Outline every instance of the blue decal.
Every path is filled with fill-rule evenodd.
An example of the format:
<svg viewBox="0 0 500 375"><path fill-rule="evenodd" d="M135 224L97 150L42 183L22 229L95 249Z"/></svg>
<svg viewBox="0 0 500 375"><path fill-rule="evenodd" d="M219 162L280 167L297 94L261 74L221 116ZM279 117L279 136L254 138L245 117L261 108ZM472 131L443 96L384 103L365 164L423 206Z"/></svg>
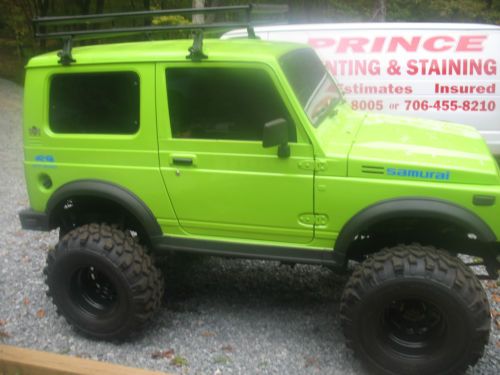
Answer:
<svg viewBox="0 0 500 375"><path fill-rule="evenodd" d="M433 180L450 180L451 171L426 171L413 169L397 168L387 168L386 174L390 176L407 177L413 178Z"/></svg>
<svg viewBox="0 0 500 375"><path fill-rule="evenodd" d="M35 161L42 164L34 164L35 167L46 168L52 168L50 169L56 168L55 159L53 155L36 155L35 157Z"/></svg>
<svg viewBox="0 0 500 375"><path fill-rule="evenodd" d="M41 162L48 162L52 163L55 162L55 158L51 155L36 155L35 158L36 161Z"/></svg>

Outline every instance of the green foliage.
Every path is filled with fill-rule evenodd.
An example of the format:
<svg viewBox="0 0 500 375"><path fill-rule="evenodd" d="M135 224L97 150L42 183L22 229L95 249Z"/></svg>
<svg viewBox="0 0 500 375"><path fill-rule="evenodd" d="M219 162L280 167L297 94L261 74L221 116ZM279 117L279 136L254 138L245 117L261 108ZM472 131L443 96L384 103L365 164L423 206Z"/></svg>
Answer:
<svg viewBox="0 0 500 375"><path fill-rule="evenodd" d="M175 356L170 362L170 364L177 367L181 367L188 366L188 360L185 358L181 356Z"/></svg>
<svg viewBox="0 0 500 375"><path fill-rule="evenodd" d="M388 20L394 21L419 22L476 22L483 23L500 24L500 0L457 0L453 1L447 0L390 0L387 7L388 15Z"/></svg>
<svg viewBox="0 0 500 375"><path fill-rule="evenodd" d="M179 16L175 15L173 16L163 16L153 17L152 24L155 25L181 25L188 24L191 22L183 16Z"/></svg>
<svg viewBox="0 0 500 375"><path fill-rule="evenodd" d="M153 17L151 23L153 25L185 25L190 23L190 20L180 15L172 15L170 16L161 16ZM166 37L175 38L186 38L190 34L185 31L172 31L166 33L163 35L156 35L155 38L160 38L165 39Z"/></svg>

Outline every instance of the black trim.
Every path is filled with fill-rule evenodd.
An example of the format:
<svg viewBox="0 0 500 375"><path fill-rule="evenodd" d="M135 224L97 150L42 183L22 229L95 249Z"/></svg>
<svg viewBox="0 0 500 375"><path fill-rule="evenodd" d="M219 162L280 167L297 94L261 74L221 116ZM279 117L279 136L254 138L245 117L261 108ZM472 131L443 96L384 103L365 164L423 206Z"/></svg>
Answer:
<svg viewBox="0 0 500 375"><path fill-rule="evenodd" d="M365 165L362 165L361 168L364 169L376 169L383 170L386 168L382 166Z"/></svg>
<svg viewBox="0 0 500 375"><path fill-rule="evenodd" d="M193 165L193 160L192 158L184 157L186 158L178 157L174 157L172 160L173 164L180 165L186 165L188 166Z"/></svg>
<svg viewBox="0 0 500 375"><path fill-rule="evenodd" d="M385 174L385 167L380 166L362 165L361 168L362 173L381 174Z"/></svg>
<svg viewBox="0 0 500 375"><path fill-rule="evenodd" d="M19 213L19 217L21 224L22 228L26 230L49 231L50 229L49 223L49 219L48 215L44 212L37 212L30 208L21 210Z"/></svg>
<svg viewBox="0 0 500 375"><path fill-rule="evenodd" d="M231 242L214 241L171 237L165 236L153 240L153 247L156 252L170 251L174 251L226 257L240 257L250 259L274 260L279 261L297 263L322 265L332 267L339 270L343 269L343 264L338 264L334 258L332 250L314 250L302 248L297 248L266 245L246 244Z"/></svg>
<svg viewBox="0 0 500 375"><path fill-rule="evenodd" d="M54 228L55 217L52 217L54 209L58 207L61 203L70 198L80 196L105 198L118 204L136 218L143 227L150 238L162 235L162 231L155 217L146 204L138 197L133 193L120 186L111 183L95 180L81 180L66 184L61 187L52 195L47 204L46 212L50 219L50 227Z"/></svg>
<svg viewBox="0 0 500 375"><path fill-rule="evenodd" d="M474 195L473 198L473 204L477 206L490 206L494 205L496 200L495 196L481 195Z"/></svg>
<svg viewBox="0 0 500 375"><path fill-rule="evenodd" d="M350 219L348 223L344 225L335 243L335 250L333 254L338 263L346 260L347 250L357 234L375 224L389 219L408 218L437 219L445 220L464 228L477 235L477 240L484 242L495 242L496 238L495 234L483 220L474 213L464 208L447 201L433 199L412 197L388 200L380 202L364 209Z"/></svg>

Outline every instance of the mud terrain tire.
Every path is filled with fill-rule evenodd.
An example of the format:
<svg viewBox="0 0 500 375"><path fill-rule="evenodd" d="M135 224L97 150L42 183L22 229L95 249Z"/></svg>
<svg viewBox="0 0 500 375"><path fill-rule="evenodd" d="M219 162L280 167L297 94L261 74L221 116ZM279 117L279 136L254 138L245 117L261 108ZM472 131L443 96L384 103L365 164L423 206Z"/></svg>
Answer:
<svg viewBox="0 0 500 375"><path fill-rule="evenodd" d="M482 354L489 337L490 323L490 313L487 297L477 277L457 258L434 248L413 244L387 248L368 257L353 274L347 284L341 301L341 321L347 344L373 372L385 374L455 374L464 372L469 365L475 364Z"/></svg>
<svg viewBox="0 0 500 375"><path fill-rule="evenodd" d="M77 228L66 234L48 255L45 270L48 293L52 298L60 314L78 331L90 337L108 340L123 339L138 331L160 306L164 288L162 276L143 247L123 232L108 225L92 223Z"/></svg>

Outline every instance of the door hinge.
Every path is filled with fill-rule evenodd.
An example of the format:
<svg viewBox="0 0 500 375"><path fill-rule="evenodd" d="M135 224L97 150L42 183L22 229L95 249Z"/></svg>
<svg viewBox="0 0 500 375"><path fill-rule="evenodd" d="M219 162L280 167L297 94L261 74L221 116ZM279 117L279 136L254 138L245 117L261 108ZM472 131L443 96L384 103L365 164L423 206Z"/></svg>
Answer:
<svg viewBox="0 0 500 375"><path fill-rule="evenodd" d="M320 171L322 171L326 170L327 164L325 161L319 160L303 160L299 162L299 168L309 170Z"/></svg>
<svg viewBox="0 0 500 375"><path fill-rule="evenodd" d="M301 224L312 226L314 225L319 226L325 226L328 222L328 216L323 214L303 214L299 216L299 220Z"/></svg>

